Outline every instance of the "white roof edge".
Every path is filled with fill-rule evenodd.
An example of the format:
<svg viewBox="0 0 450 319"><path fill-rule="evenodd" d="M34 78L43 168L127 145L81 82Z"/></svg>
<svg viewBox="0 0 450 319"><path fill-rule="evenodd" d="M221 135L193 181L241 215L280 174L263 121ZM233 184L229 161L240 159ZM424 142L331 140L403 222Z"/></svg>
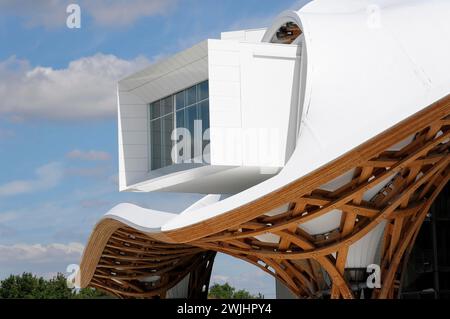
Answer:
<svg viewBox="0 0 450 319"><path fill-rule="evenodd" d="M159 67L163 68L172 63L170 62L177 60L181 56L187 55L192 51L197 51L199 50L204 51L203 55L198 56L198 53L196 58L200 59L207 55L207 50L209 38L198 43L175 54L164 58L160 60L156 61L149 66L142 70L132 74L118 81L119 91L124 92L122 91L128 92L133 91L138 86L143 84L139 84L134 86L132 84L130 87L130 82L137 81L141 79L145 79L145 75L152 73Z"/></svg>

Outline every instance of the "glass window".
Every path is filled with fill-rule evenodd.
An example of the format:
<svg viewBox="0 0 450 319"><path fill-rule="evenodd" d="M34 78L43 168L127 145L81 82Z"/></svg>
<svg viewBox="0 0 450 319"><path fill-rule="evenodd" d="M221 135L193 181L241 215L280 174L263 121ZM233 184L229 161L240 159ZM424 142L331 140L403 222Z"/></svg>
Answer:
<svg viewBox="0 0 450 319"><path fill-rule="evenodd" d="M209 102L210 101L206 100L202 102L201 101L199 110L200 114L199 117L202 121L202 131L203 133L208 129L210 128L210 124L209 107Z"/></svg>
<svg viewBox="0 0 450 319"><path fill-rule="evenodd" d="M151 104L150 108L151 110L151 119L155 119L161 116L160 107L160 101L158 101L156 102Z"/></svg>
<svg viewBox="0 0 450 319"><path fill-rule="evenodd" d="M200 83L197 87L197 91L198 97L197 96L198 101L201 101L207 99L209 96L209 83L208 81Z"/></svg>
<svg viewBox="0 0 450 319"><path fill-rule="evenodd" d="M185 122L185 111L183 108L183 110L176 112L176 128L179 129L184 128L186 127ZM183 141L183 146L184 146L182 150L179 150L179 153L176 155L179 157L185 156L184 155L183 151L186 149L186 146ZM180 137L176 142L176 143L181 142L182 138ZM178 158L177 160L176 163L181 163ZM182 133L180 132L176 133L178 134Z"/></svg>
<svg viewBox="0 0 450 319"><path fill-rule="evenodd" d="M189 106L195 104L197 102L196 91L196 86L193 87L188 89L187 92L187 101L186 105Z"/></svg>
<svg viewBox="0 0 450 319"><path fill-rule="evenodd" d="M188 129L190 133L191 137L191 147L190 145L191 153L189 157L187 158L192 159L194 158L194 143L195 139L194 130L195 120L199 119L198 118L197 113L197 106L195 105L187 108L186 109L185 117L186 121L186 129Z"/></svg>
<svg viewBox="0 0 450 319"><path fill-rule="evenodd" d="M184 150L190 153L185 156L181 150L177 156L181 157L186 160L199 159L201 163L202 152L209 141L202 141L199 148L195 153L195 120L201 120L201 139L205 131L210 127L209 110L209 91L208 80L183 91L150 104L149 120L150 122L149 138L150 146L150 165L151 170L155 170L181 162L177 159L172 159L172 152L173 146L179 141L172 141L172 133L175 128L186 128L189 132L191 136L191 145L185 145Z"/></svg>
<svg viewBox="0 0 450 319"><path fill-rule="evenodd" d="M199 109L200 117L202 121L202 138L204 137L205 131L209 129L210 127L209 105L209 100L206 100L202 102L201 101ZM203 139L202 146L203 158L205 158L205 156L209 156L210 154L205 153L206 146L211 142L208 140Z"/></svg>
<svg viewBox="0 0 450 319"><path fill-rule="evenodd" d="M167 166L171 165L173 161L172 160L171 156L172 144L171 136L174 128L174 124L173 113L169 115L162 118L162 161L161 161L163 166Z"/></svg>
<svg viewBox="0 0 450 319"><path fill-rule="evenodd" d="M168 114L173 113L173 96L161 100L161 116L167 115Z"/></svg>
<svg viewBox="0 0 450 319"><path fill-rule="evenodd" d="M176 110L180 110L184 108L186 106L185 101L185 91L181 92L176 95Z"/></svg>
<svg viewBox="0 0 450 319"><path fill-rule="evenodd" d="M158 120L151 121L151 133L150 131L151 137L151 164L152 170L156 169L161 168L161 122L158 118Z"/></svg>
<svg viewBox="0 0 450 319"><path fill-rule="evenodd" d="M179 111L177 111L176 116L176 127L178 128L182 128L186 127L185 124L185 111L183 110Z"/></svg>

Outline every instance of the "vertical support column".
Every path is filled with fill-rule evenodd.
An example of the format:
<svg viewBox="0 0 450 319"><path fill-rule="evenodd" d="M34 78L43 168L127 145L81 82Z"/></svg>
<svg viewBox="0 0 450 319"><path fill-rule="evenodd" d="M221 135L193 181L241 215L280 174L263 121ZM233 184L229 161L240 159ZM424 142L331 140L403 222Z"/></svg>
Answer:
<svg viewBox="0 0 450 319"><path fill-rule="evenodd" d="M207 299L208 295L210 281L216 252L213 251L209 251L202 255L203 260L197 268L192 271L190 275L189 284L188 299L199 299L203 300Z"/></svg>

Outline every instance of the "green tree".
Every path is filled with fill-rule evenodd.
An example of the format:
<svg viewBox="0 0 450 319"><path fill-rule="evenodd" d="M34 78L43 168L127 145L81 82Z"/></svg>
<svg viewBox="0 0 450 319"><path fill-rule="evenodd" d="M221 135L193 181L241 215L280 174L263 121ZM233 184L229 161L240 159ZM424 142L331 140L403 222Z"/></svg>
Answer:
<svg viewBox="0 0 450 319"><path fill-rule="evenodd" d="M0 289L0 297L6 299L23 299L42 298L43 296L42 294L46 287L44 279L36 277L29 273L25 273L21 276L15 276L11 275L6 279L1 282Z"/></svg>
<svg viewBox="0 0 450 319"><path fill-rule="evenodd" d="M76 294L72 289L68 288L66 278L63 274L58 274L57 276L47 281L46 282L46 288L43 293L42 299L71 299Z"/></svg>
<svg viewBox="0 0 450 319"><path fill-rule="evenodd" d="M44 278L35 276L30 273L24 273L21 275L12 275L0 282L0 298L7 299L90 299L107 297L104 293L94 289L88 288L77 291L73 289L68 288L66 278L62 273L49 280L45 280Z"/></svg>
<svg viewBox="0 0 450 319"><path fill-rule="evenodd" d="M228 283L226 283L222 285L216 283L212 286L211 287L209 291L209 298L212 299L232 299L234 294L235 288L230 286Z"/></svg>
<svg viewBox="0 0 450 319"><path fill-rule="evenodd" d="M99 290L92 288L84 288L82 289L81 289L74 295L73 299L105 299L112 298L112 297Z"/></svg>
<svg viewBox="0 0 450 319"><path fill-rule="evenodd" d="M217 283L210 287L208 298L213 299L264 299L263 295L259 294L255 296L249 293L248 291L244 290L240 290L236 291L236 289L228 284L228 283L221 285Z"/></svg>

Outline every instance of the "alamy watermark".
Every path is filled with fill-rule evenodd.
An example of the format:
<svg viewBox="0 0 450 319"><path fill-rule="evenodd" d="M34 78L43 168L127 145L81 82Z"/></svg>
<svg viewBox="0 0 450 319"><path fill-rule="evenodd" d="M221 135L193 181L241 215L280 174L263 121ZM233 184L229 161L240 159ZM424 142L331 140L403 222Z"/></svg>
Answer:
<svg viewBox="0 0 450 319"><path fill-rule="evenodd" d="M371 29L380 29L382 26L381 10L380 6L373 4L368 6L367 7L366 11L367 17L367 24L370 30Z"/></svg>
<svg viewBox="0 0 450 319"><path fill-rule="evenodd" d="M370 264L372 265L367 266L367 273L371 273L368 277L366 282L367 288L372 289L380 289L381 287L381 268L379 265L375 264Z"/></svg>
<svg viewBox="0 0 450 319"><path fill-rule="evenodd" d="M66 271L68 274L66 281L67 287L71 289L79 289L81 288L80 281L80 266L77 264L71 264L67 266Z"/></svg>
<svg viewBox="0 0 450 319"><path fill-rule="evenodd" d="M66 9L66 14L67 12L68 16L66 20L66 24L67 28L72 29L80 29L81 27L81 7L77 4L69 4Z"/></svg>
<svg viewBox="0 0 450 319"><path fill-rule="evenodd" d="M181 127L174 129L171 134L171 140L173 143L170 155L173 164L199 163L211 164L211 151L214 150L214 157L217 161L231 165L241 166L243 162L247 166L260 167L260 174L274 174L282 164L283 160L283 152L284 146L282 147L283 140L281 130L277 128L235 128L219 127L203 130L203 124L202 120L194 120L193 129ZM211 148L211 140L214 144L214 149Z"/></svg>

